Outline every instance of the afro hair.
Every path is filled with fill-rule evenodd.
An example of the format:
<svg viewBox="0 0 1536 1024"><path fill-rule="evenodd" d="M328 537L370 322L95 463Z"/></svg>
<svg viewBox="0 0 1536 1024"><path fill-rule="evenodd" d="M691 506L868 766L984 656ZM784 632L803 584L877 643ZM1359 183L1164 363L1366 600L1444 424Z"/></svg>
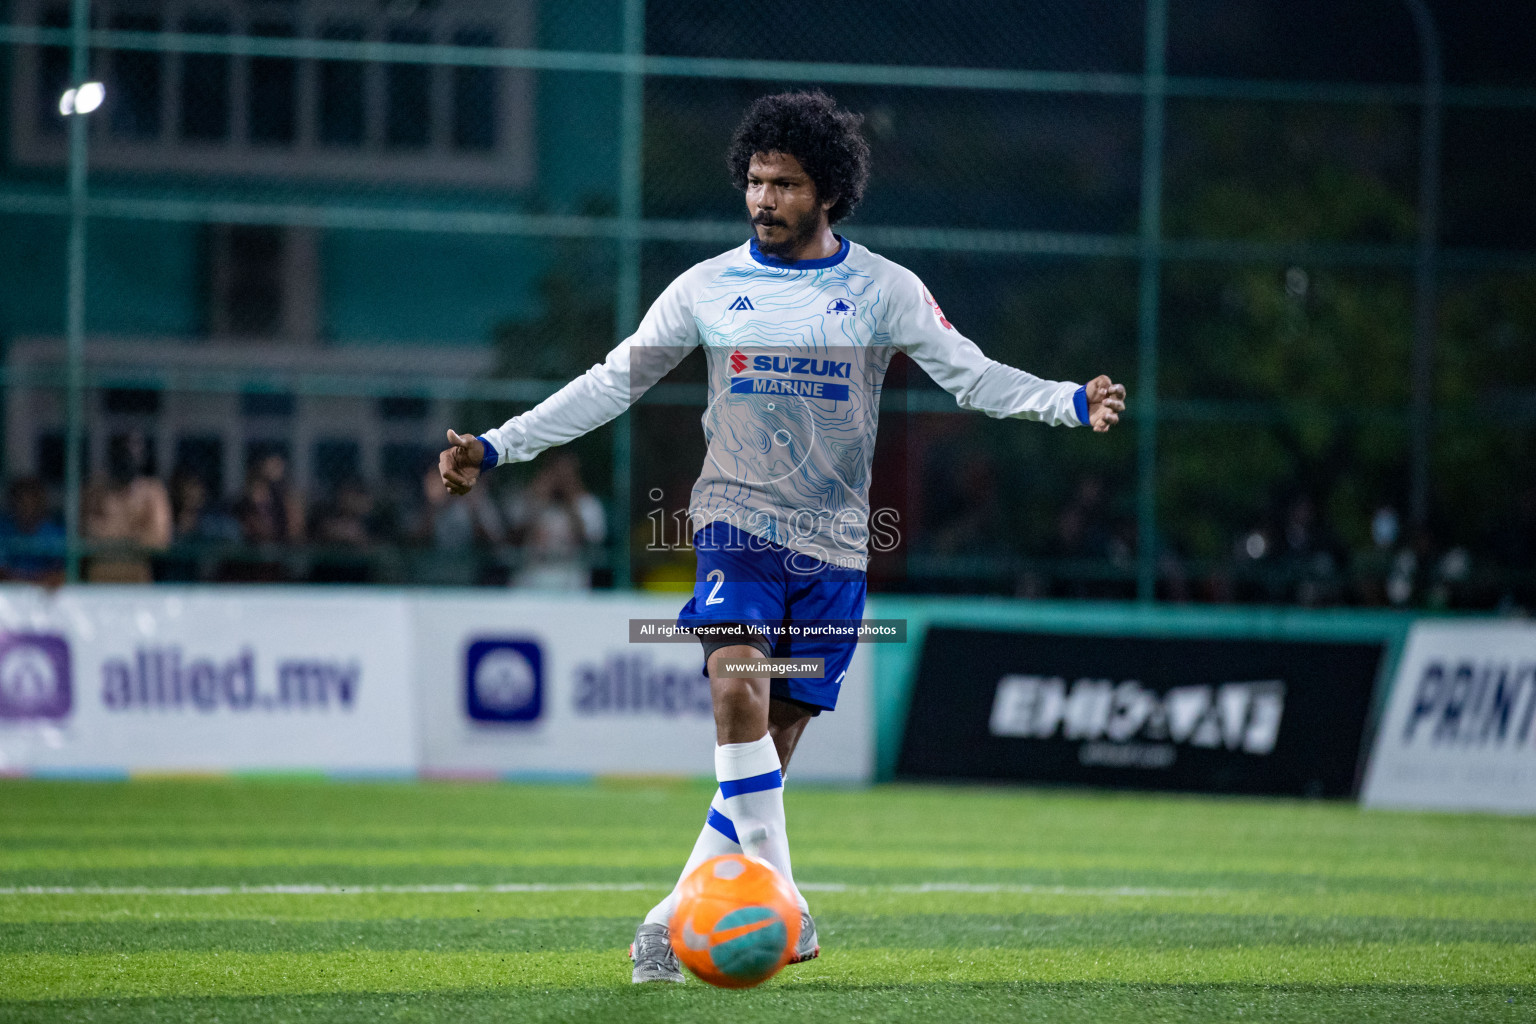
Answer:
<svg viewBox="0 0 1536 1024"><path fill-rule="evenodd" d="M828 211L828 223L835 223L849 216L862 198L869 176L869 146L860 131L862 116L839 108L831 97L819 91L793 92L761 97L751 104L734 133L727 159L734 186L745 190L749 165L754 154L776 152L794 155L814 183L819 197L837 197Z"/></svg>

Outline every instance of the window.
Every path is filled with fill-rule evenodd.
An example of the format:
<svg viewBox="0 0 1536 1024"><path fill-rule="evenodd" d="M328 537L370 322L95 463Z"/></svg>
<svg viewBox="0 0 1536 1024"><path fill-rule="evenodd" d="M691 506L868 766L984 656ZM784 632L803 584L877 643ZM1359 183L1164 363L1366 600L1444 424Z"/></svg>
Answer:
<svg viewBox="0 0 1536 1024"><path fill-rule="evenodd" d="M325 438L313 444L313 473L318 480L334 482L361 475L361 460L360 447L357 441L344 438Z"/></svg>
<svg viewBox="0 0 1536 1024"><path fill-rule="evenodd" d="M413 421L426 419L429 413L429 401L424 398L409 396L390 396L378 399L378 417L384 421Z"/></svg>
<svg viewBox="0 0 1536 1024"><path fill-rule="evenodd" d="M64 135L64 121L59 112L58 105L61 94L70 87L70 51L63 47L39 47L35 52L37 61L35 106L36 114L35 128L40 135L59 137ZM37 23L46 28L67 28L70 23L70 12L66 6L51 5L44 9Z"/></svg>
<svg viewBox="0 0 1536 1024"><path fill-rule="evenodd" d="M225 55L188 53L181 56L181 71L179 95L181 137L190 140L223 141L230 137L231 58ZM226 35L229 31L229 24L223 17L188 17L181 22L182 31L189 34Z"/></svg>
<svg viewBox="0 0 1536 1024"><path fill-rule="evenodd" d="M254 57L249 61L248 120L249 137L252 143L286 145L295 142L297 122L297 63L288 58ZM292 23L273 21L252 23L251 35L265 38L292 38L294 34Z"/></svg>
<svg viewBox="0 0 1536 1024"><path fill-rule="evenodd" d="M225 493L223 458L224 449L222 440L219 436L189 435L178 438L175 449L174 462L174 472L195 474L204 484L212 500Z"/></svg>
<svg viewBox="0 0 1536 1024"><path fill-rule="evenodd" d="M144 171L517 187L533 179L533 72L506 68L300 58L269 54L184 53L133 48L134 39L95 58L108 90L104 118L91 120L93 168ZM357 0L94 0L96 23L115 32L167 32L261 40L313 39L344 43L373 41L410 46L434 44L523 47L533 45L533 0L442 0L412 4ZM58 98L70 81L67 47L18 46L10 72L19 110L31 106L37 116L12 121L12 150L20 164L57 166L67 159L65 120L57 113ZM58 0L12 0L11 23L67 29L70 7Z"/></svg>
<svg viewBox="0 0 1536 1024"><path fill-rule="evenodd" d="M264 225L216 225L211 228L213 240L210 268L213 280L213 334L225 336L270 336L278 333L282 325L284 232L280 227Z"/></svg>
<svg viewBox="0 0 1536 1024"><path fill-rule="evenodd" d="M207 225L206 230L210 333L217 337L274 339L302 342L313 340L317 329L318 234L312 229L265 225Z"/></svg>
<svg viewBox="0 0 1536 1024"><path fill-rule="evenodd" d="M358 62L325 61L318 64L317 116L320 142L324 145L343 147L360 147L365 140L365 94L364 65ZM341 41L360 41L365 38L364 28L358 23L331 23L320 33L323 39Z"/></svg>
<svg viewBox="0 0 1536 1024"><path fill-rule="evenodd" d="M295 395L284 392L266 392L248 391L241 395L241 414L246 417L291 417L295 410Z"/></svg>
<svg viewBox="0 0 1536 1024"><path fill-rule="evenodd" d="M389 146L400 148L422 148L428 144L431 118L431 67L424 65L392 64L384 68L386 79L386 140ZM428 32L416 28L396 27L389 31L388 42L405 44L425 44L431 41Z"/></svg>
<svg viewBox="0 0 1536 1024"><path fill-rule="evenodd" d="M114 51L108 57L109 77L114 87L112 102L107 108L111 134L116 137L128 139L154 139L160 136L162 125L163 62L157 54L140 51ZM110 22L112 28L123 31L142 32L158 32L162 26L160 18L151 15L117 14Z"/></svg>
<svg viewBox="0 0 1536 1024"><path fill-rule="evenodd" d="M158 390L147 388L110 388L102 391L102 408L108 414L146 416L158 414L161 407L161 395Z"/></svg>
<svg viewBox="0 0 1536 1024"><path fill-rule="evenodd" d="M427 445L402 442L390 442L381 446L381 478L399 487L402 493L414 496L419 493L420 481L426 472L437 465L439 450Z"/></svg>
<svg viewBox="0 0 1536 1024"><path fill-rule="evenodd" d="M474 151L490 151L495 149L497 113L496 74L494 69L481 67L458 67L453 69L453 146L459 150ZM478 47L494 47L496 34L491 29L479 27L459 30L452 39L456 45Z"/></svg>

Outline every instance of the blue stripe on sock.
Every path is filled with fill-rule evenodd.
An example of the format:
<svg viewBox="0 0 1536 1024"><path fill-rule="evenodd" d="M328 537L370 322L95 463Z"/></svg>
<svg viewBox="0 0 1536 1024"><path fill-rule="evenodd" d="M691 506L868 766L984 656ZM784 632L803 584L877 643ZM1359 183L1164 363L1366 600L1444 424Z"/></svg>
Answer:
<svg viewBox="0 0 1536 1024"><path fill-rule="evenodd" d="M724 798L729 799L736 796L782 787L782 773L780 769L775 769L768 772L748 778L719 782L719 788Z"/></svg>
<svg viewBox="0 0 1536 1024"><path fill-rule="evenodd" d="M711 806L707 816L707 825L713 828L725 837L739 845L739 839L733 823L731 819Z"/></svg>

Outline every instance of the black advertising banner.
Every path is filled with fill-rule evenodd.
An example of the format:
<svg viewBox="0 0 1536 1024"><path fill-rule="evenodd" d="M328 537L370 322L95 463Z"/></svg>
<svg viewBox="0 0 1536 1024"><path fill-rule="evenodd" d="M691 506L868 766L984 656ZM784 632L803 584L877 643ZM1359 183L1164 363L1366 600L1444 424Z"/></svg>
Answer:
<svg viewBox="0 0 1536 1024"><path fill-rule="evenodd" d="M1018 781L1251 794L1345 797L1353 794L1364 725L1384 648L1381 643L1114 637L935 627L928 629L897 767L899 777Z"/></svg>

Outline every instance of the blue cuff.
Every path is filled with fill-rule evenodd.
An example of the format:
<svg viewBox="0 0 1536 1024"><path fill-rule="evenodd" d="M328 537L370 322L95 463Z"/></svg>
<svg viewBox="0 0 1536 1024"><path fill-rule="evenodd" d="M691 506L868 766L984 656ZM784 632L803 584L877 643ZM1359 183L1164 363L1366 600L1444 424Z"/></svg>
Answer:
<svg viewBox="0 0 1536 1024"><path fill-rule="evenodd" d="M1089 411L1085 384L1076 390L1073 397L1074 409L1081 425L1089 425Z"/></svg>
<svg viewBox="0 0 1536 1024"><path fill-rule="evenodd" d="M482 435L476 435L477 440L481 442L483 446L483 455L479 471L484 472L495 467L498 463L498 458L496 450L492 444Z"/></svg>

